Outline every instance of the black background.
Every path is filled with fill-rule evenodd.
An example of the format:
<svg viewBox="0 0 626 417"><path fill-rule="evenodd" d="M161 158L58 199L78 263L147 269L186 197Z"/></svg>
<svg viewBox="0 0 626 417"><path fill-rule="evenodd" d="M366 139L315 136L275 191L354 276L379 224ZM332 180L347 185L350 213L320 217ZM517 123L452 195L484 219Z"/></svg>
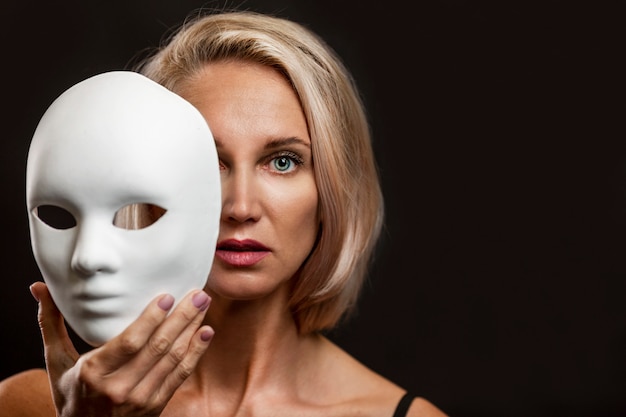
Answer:
<svg viewBox="0 0 626 417"><path fill-rule="evenodd" d="M453 417L626 416L626 139L617 122L623 120L624 96L619 89L623 71L618 67L623 51L620 14L609 2L587 2L587 6L565 1L521 2L503 1L491 3L454 0L405 2L252 0L228 5L275 13L306 24L324 37L344 58L360 86L370 115L385 194L388 217L380 251L357 316L330 336L369 367L432 401ZM1 44L2 96L0 153L3 289L0 293L0 378L43 364L35 305L27 286L40 277L30 249L24 198L25 163L30 136L46 107L65 89L95 73L124 68L141 49L157 45L163 34L198 6L221 7L225 2L129 0L125 1L9 1L2 5Z"/></svg>

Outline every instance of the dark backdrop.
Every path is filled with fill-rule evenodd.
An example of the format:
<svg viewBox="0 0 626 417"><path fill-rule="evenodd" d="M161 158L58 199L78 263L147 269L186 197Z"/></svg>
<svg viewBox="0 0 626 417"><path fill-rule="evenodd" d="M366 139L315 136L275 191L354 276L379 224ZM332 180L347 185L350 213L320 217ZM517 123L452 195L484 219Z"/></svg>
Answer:
<svg viewBox="0 0 626 417"><path fill-rule="evenodd" d="M405 2L248 0L243 7L272 12L305 23L322 35L344 58L360 85L371 119L389 216L376 266L365 290L357 317L331 335L334 340L371 368L434 402L453 417L626 416L626 240L626 153L623 130L613 129L623 117L624 95L618 95L617 68L623 49L617 11L598 1L593 8L563 1L489 3L455 0ZM98 72L124 68L137 51L157 44L163 34L194 8L223 3L186 0L76 1L10 1L2 6L2 134L0 153L3 289L0 294L0 332L3 352L0 362L0 378L43 364L35 305L27 286L40 277L30 249L24 199L25 160L30 137L44 110L64 89Z"/></svg>

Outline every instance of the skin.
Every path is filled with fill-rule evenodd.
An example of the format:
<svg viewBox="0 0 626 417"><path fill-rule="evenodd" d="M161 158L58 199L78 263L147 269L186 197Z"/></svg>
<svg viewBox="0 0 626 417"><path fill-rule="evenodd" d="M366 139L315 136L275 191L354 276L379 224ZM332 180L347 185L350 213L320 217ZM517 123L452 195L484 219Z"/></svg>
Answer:
<svg viewBox="0 0 626 417"><path fill-rule="evenodd" d="M317 211L318 197L314 177L306 122L297 98L285 80L272 69L254 64L231 62L208 65L197 77L188 81L180 93L201 111L214 133L220 158L223 206L218 243L228 239L254 239L269 249L269 254L252 266L235 267L217 256L205 290L212 297L211 308L193 306L192 294L180 302L168 318L157 300L148 306L144 314L118 337L81 357L72 348L58 312L43 283L36 283L31 290L40 301L39 317L55 400L61 416L253 416L373 416L390 416L403 393L403 389L367 368L328 340L318 335L299 335L287 307L288 285L313 246L318 227ZM0 384L0 402L7 404L8 416L55 416L45 371L34 370L19 374ZM408 416L446 416L424 399L413 400ZM301 163L292 165L279 157L295 155ZM186 354L171 355L173 349L188 347ZM83 401L79 392L86 392L92 401ZM285 143L284 138L297 138Z"/></svg>

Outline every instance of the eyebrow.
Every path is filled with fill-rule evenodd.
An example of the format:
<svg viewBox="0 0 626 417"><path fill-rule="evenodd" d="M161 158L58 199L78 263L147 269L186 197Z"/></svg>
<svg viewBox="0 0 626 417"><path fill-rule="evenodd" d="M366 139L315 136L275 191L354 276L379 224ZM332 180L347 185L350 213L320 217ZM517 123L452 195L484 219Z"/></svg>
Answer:
<svg viewBox="0 0 626 417"><path fill-rule="evenodd" d="M280 138L274 139L268 142L265 146L266 149L271 149L284 146L291 145L301 145L310 148L310 142L307 142L300 138L296 137L288 137L286 138Z"/></svg>
<svg viewBox="0 0 626 417"><path fill-rule="evenodd" d="M310 149L311 145L310 142L306 142L306 141L298 137L285 137L283 138L279 138L273 139L266 143L264 147L266 149L272 149L282 147L289 145L299 145L304 146ZM214 138L217 147L223 145L223 142L218 138Z"/></svg>

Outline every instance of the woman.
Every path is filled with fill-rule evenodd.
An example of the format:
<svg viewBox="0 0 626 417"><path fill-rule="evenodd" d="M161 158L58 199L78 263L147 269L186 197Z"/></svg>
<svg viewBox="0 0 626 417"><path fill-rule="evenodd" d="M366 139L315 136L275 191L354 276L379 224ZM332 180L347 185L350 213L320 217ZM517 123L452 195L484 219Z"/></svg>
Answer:
<svg viewBox="0 0 626 417"><path fill-rule="evenodd" d="M190 294L167 315L172 303L157 297L121 335L81 356L74 350L63 326L62 318L43 283L34 283L30 290L39 302L39 319L44 343L48 373L33 369L9 378L0 387L0 398L6 416L190 416L445 416L439 409L425 399L408 394L404 389L364 366L319 333L336 325L354 306L382 224L383 211L382 198L364 110L351 77L334 53L315 35L298 24L279 18L247 12L225 12L190 19L163 47L137 67L140 72L188 100L207 120L216 141L222 186L222 210L215 259L204 291Z"/></svg>

